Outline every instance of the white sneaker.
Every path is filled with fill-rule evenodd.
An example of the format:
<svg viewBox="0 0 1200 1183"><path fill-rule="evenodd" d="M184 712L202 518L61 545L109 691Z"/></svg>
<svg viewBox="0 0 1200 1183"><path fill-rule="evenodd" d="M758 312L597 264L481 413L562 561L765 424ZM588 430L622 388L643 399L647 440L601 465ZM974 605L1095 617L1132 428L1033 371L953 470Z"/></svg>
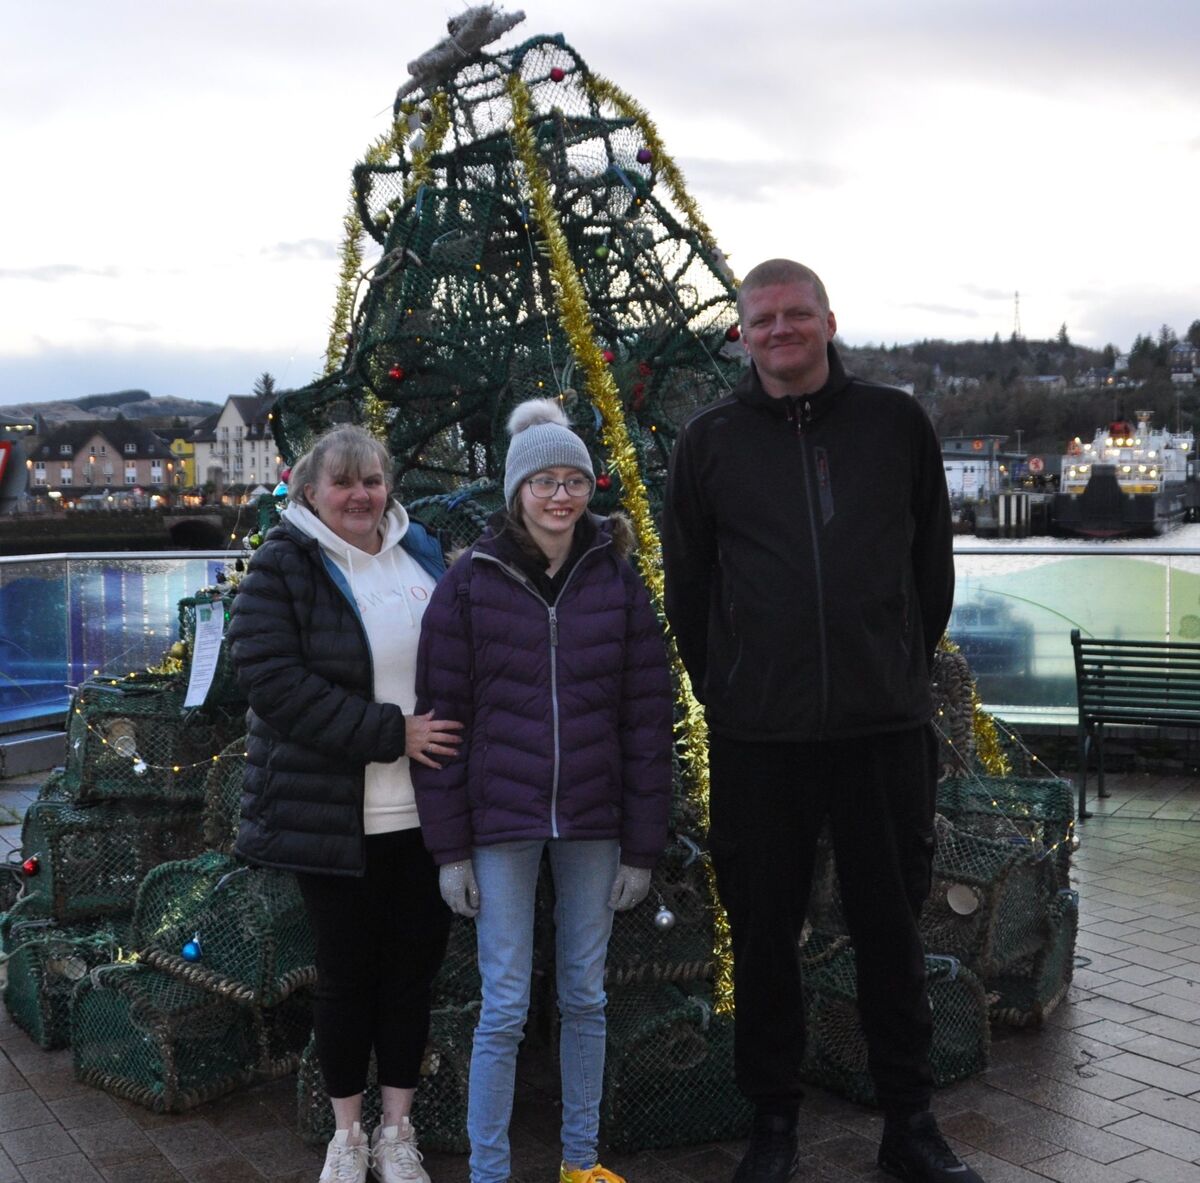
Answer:
<svg viewBox="0 0 1200 1183"><path fill-rule="evenodd" d="M430 1183L430 1177L421 1164L423 1156L417 1147L415 1131L408 1116L402 1118L399 1125L376 1128L371 1143L371 1161L373 1172L379 1183Z"/></svg>
<svg viewBox="0 0 1200 1183"><path fill-rule="evenodd" d="M328 1145L324 1166L318 1183L365 1183L370 1160L370 1147L357 1121L350 1130L337 1130Z"/></svg>

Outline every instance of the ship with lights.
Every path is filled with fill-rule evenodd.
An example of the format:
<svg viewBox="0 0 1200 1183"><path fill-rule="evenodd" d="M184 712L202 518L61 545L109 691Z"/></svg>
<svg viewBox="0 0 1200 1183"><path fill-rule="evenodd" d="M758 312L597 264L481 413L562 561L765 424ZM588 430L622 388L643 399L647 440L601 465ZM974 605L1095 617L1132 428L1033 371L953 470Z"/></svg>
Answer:
<svg viewBox="0 0 1200 1183"><path fill-rule="evenodd" d="M1052 525L1056 533L1095 538L1155 536L1196 518L1200 500L1200 489L1196 481L1194 433L1151 427L1149 412L1139 412L1135 421L1120 418L1097 431L1092 443L1074 439L1062 459L1060 487L1051 509Z"/></svg>

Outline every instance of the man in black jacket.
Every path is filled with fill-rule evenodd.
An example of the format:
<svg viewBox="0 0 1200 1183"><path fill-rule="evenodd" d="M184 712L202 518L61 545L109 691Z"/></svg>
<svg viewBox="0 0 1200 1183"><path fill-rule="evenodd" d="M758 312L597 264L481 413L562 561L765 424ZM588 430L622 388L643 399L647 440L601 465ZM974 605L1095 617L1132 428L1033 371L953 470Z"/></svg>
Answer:
<svg viewBox="0 0 1200 1183"><path fill-rule="evenodd" d="M827 821L833 836L842 900L857 959L859 1003L877 1095L886 1117L878 1165L898 1178L936 1183L980 1183L946 1146L929 1111L931 1020L917 917L930 885L937 759L929 676L933 654L951 611L954 581L948 499L940 448L929 419L910 395L846 375L832 341L837 325L819 276L791 260L769 260L745 276L738 298L743 337L752 365L731 396L694 414L676 440L667 490L663 531L667 615L710 730L710 850L732 931L736 1012L735 1064L739 1087L757 1105L752 1137L734 1183L783 1183L797 1171L797 1126L804 1034L798 945L809 895L817 836Z"/></svg>

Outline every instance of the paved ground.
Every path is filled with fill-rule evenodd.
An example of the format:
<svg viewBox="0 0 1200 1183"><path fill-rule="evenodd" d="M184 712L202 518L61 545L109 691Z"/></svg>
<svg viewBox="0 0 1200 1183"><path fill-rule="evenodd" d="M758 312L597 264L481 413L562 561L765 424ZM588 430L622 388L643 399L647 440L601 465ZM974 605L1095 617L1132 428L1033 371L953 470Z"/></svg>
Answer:
<svg viewBox="0 0 1200 1183"><path fill-rule="evenodd" d="M1044 1179L1075 1183L1200 1183L1200 824L1200 780L1129 774L1109 777L1112 799L1093 803L1097 815L1082 825L1073 876L1082 898L1074 987L1041 1032L997 1029L986 1074L937 1093L934 1104L944 1131L989 1183L1016 1183ZM70 1052L44 1053L7 1019L0 1019L0 1183L179 1183L180 1179L203 1183L315 1183L321 1156L295 1136L295 1082L289 1079L212 1103L179 1117L159 1117L74 1081ZM881 1121L870 1111L818 1092L804 1105L802 1181L883 1180L872 1164ZM536 1055L523 1062L514 1130L515 1164L520 1183L550 1183L558 1165L553 1073ZM651 1153L604 1156L633 1183L727 1183L742 1148L735 1144L712 1144ZM434 1183L465 1183L465 1158L429 1154L426 1161ZM37 776L0 784L0 803L20 813L36 793ZM0 846L19 847L19 826L0 827Z"/></svg>

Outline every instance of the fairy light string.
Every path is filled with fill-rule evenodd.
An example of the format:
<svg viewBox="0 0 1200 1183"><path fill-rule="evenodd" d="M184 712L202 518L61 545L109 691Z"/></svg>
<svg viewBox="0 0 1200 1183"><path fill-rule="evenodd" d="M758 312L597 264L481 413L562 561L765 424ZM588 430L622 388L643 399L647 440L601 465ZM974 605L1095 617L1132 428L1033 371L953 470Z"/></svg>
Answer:
<svg viewBox="0 0 1200 1183"><path fill-rule="evenodd" d="M528 187L533 215L542 239L538 246L549 262L558 319L576 362L583 373L589 395L601 418L601 441L608 451L610 469L619 476L622 502L638 539L641 572L660 616L664 615L664 591L660 540L655 527L635 447L625 421L619 391L594 334L586 295L556 211L547 174L540 164L531 123L531 98L527 85L514 72L505 80L512 111L512 142ZM690 796L701 826L707 830L709 786L706 752L707 734L701 708L695 699L675 646L671 641L672 665L683 706L680 733L681 760L688 775ZM731 939L727 919L718 902L711 860L704 861L714 908L714 957L716 964L715 998L717 1010L728 1014L733 1004Z"/></svg>

